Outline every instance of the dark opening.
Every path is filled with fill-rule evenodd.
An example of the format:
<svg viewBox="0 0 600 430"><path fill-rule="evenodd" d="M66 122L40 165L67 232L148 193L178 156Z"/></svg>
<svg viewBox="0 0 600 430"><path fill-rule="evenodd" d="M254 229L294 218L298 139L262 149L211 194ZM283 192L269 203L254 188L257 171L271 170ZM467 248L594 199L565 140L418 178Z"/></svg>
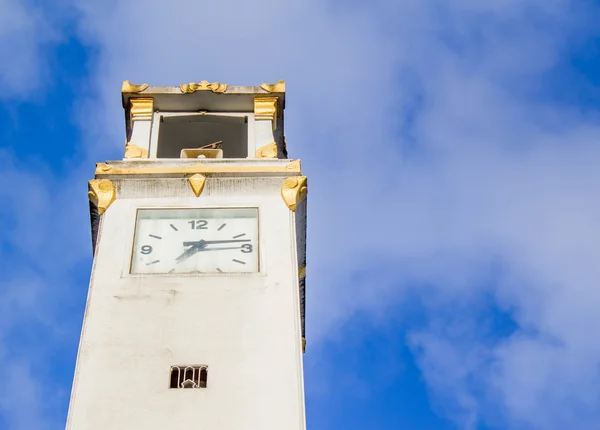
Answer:
<svg viewBox="0 0 600 430"><path fill-rule="evenodd" d="M206 388L207 384L207 370L206 368L202 368L200 371L199 386L201 388Z"/></svg>
<svg viewBox="0 0 600 430"><path fill-rule="evenodd" d="M175 366L171 368L170 387L171 388L179 388L179 377L180 369Z"/></svg>
<svg viewBox="0 0 600 430"><path fill-rule="evenodd" d="M179 158L182 149L197 148L222 140L223 158L244 158L248 157L247 148L248 133L247 128L247 117L238 117L207 115L188 115L190 116L161 117L160 121L157 154L157 158Z"/></svg>

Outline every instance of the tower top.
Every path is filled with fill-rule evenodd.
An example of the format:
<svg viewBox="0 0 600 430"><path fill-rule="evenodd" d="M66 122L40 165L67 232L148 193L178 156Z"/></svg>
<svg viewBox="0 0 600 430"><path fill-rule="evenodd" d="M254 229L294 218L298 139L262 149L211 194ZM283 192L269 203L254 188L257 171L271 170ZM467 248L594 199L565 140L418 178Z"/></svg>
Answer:
<svg viewBox="0 0 600 430"><path fill-rule="evenodd" d="M264 83L258 86L232 86L222 83L204 81L164 87L154 87L147 84L133 84L126 80L122 86L122 102L125 112L127 143L125 158L287 158L283 132L283 110L285 106L285 81L271 84Z"/></svg>
<svg viewBox="0 0 600 430"><path fill-rule="evenodd" d="M258 86L233 86L218 82L203 81L196 83L186 83L175 86L150 86L146 83L137 85L125 80L122 85L122 95L123 107L127 110L129 106L129 100L133 98L148 97L154 98L156 109L163 110L192 111L196 110L244 112L253 109L253 100L258 97L266 97L273 96L277 97L283 109L285 101L285 81L282 80L274 84L264 83Z"/></svg>

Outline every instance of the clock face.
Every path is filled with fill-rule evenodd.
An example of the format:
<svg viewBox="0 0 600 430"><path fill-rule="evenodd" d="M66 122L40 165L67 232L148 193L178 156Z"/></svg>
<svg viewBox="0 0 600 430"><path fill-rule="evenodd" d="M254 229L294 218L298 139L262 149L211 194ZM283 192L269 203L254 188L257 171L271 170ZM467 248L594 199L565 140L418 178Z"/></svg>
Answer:
<svg viewBox="0 0 600 430"><path fill-rule="evenodd" d="M138 209L131 267L131 273L136 274L148 273L157 274L224 273L258 272L259 268L258 245L258 208L184 208L180 209Z"/></svg>

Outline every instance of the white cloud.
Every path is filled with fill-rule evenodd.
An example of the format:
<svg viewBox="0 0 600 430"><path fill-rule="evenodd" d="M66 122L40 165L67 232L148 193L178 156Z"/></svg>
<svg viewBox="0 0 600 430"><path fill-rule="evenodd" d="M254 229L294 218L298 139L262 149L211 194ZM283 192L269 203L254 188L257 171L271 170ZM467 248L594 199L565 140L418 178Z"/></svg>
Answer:
<svg viewBox="0 0 600 430"><path fill-rule="evenodd" d="M48 69L48 48L61 39L60 24L55 15L58 11L61 1L55 2L49 10L22 0L0 0L0 65L0 99L28 98L36 91L49 84L48 80L51 75ZM54 21L51 25L50 21Z"/></svg>

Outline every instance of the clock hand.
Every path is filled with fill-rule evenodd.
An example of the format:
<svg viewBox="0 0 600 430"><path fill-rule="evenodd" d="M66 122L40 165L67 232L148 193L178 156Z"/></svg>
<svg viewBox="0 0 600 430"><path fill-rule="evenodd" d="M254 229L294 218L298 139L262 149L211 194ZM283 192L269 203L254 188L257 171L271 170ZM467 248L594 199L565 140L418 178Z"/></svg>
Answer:
<svg viewBox="0 0 600 430"><path fill-rule="evenodd" d="M187 250L175 259L177 263L179 263L185 260L194 254L200 249L196 247L192 247L188 249Z"/></svg>
<svg viewBox="0 0 600 430"><path fill-rule="evenodd" d="M236 249L242 249L238 247L232 247L210 248L205 248L204 246L200 247L196 246L191 246L191 247L178 257L177 257L175 262L180 263L193 255L198 252L211 251L227 250Z"/></svg>
<svg viewBox="0 0 600 430"><path fill-rule="evenodd" d="M187 245L183 245L186 246L191 246L190 248L184 251L181 255L176 258L176 262L181 262L185 260L193 255L197 252L199 251L205 246L204 241L201 240L197 242L192 242Z"/></svg>
<svg viewBox="0 0 600 430"><path fill-rule="evenodd" d="M187 242L183 242L183 246L194 246L198 245L202 247L209 244L231 243L248 242L252 241L250 240L252 239L240 239L236 240L216 240L208 241L202 240L194 242L193 241Z"/></svg>
<svg viewBox="0 0 600 430"><path fill-rule="evenodd" d="M239 247L222 247L220 248L200 248L196 251L198 252L213 251L225 250L238 249L242 249Z"/></svg>

